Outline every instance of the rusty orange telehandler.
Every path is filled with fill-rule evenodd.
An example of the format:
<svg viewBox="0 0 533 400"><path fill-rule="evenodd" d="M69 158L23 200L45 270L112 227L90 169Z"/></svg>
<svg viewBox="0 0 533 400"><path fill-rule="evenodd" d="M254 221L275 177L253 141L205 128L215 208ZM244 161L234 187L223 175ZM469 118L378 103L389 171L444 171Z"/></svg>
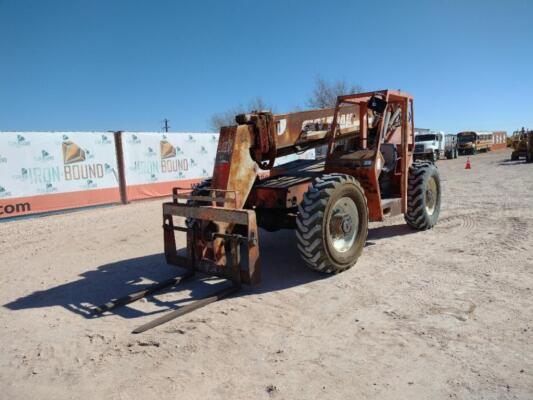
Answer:
<svg viewBox="0 0 533 400"><path fill-rule="evenodd" d="M434 163L420 161L413 162L414 126L413 97L392 89L337 97L336 109L307 111L282 115L273 115L268 112L256 112L236 116L237 125L221 128L212 179L203 182L193 189L174 188L172 201L163 204L164 247L167 263L186 268L187 274L97 308L98 313L137 299L164 287L176 284L190 277L199 270L229 279L233 284L210 296L179 308L133 331L139 333L238 291L242 284L255 285L260 283L258 226L270 231L295 228L298 250L305 265L315 270L327 273L338 273L354 266L366 242L369 221L381 221L387 216L403 214L407 223L415 229L424 230L434 226L439 216L441 197L439 173ZM298 160L275 167L276 158L321 146L328 146L325 157L314 160ZM175 238L176 230L187 234L186 255L178 254ZM174 217L186 218L182 227Z"/></svg>

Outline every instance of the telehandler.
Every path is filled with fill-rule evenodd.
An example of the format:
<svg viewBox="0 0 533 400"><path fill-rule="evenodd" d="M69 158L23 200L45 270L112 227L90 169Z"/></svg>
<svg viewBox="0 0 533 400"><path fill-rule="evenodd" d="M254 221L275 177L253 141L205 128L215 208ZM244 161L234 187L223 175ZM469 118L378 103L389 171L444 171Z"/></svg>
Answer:
<svg viewBox="0 0 533 400"><path fill-rule="evenodd" d="M524 157L528 163L533 162L533 155L532 144L533 131L527 130L522 126L522 129L514 132L511 139L513 151L511 155L511 160L515 161L520 159L520 157Z"/></svg>
<svg viewBox="0 0 533 400"><path fill-rule="evenodd" d="M202 182L193 189L174 188L172 201L163 204L164 251L168 263L186 268L186 274L96 308L97 313L128 303L164 287L174 285L192 276L196 270L227 278L232 284L211 296L178 308L155 320L134 330L139 333L231 294L240 288L241 284L256 285L260 282L258 226L271 232L280 229L295 229L297 249L305 265L314 270L326 273L339 273L352 267L360 256L366 241L369 221L382 221L385 217L403 214L408 225L419 230L431 229L436 223L440 212L441 194L439 173L435 165L427 161L413 161L414 141L414 121L413 98L409 94L391 89L339 96L334 110L318 110L279 115L261 111L236 116L237 125L221 128L212 179ZM328 146L325 157L314 160L298 160L279 166L273 166L277 158L319 146ZM187 240L185 255L178 253L175 238L175 231L186 232ZM185 222L181 227L175 217L185 217Z"/></svg>

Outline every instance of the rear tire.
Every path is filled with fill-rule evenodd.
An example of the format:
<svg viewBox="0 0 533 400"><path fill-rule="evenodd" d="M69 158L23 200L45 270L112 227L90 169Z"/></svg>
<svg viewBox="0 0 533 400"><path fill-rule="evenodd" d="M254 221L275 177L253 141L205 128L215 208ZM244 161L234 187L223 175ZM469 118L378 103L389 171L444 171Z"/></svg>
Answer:
<svg viewBox="0 0 533 400"><path fill-rule="evenodd" d="M407 212L405 215L405 219L408 225L417 230L426 230L432 228L436 223L439 217L441 201L441 194L440 177L436 166L427 162L414 162L409 171L408 186L408 203Z"/></svg>
<svg viewBox="0 0 533 400"><path fill-rule="evenodd" d="M519 159L519 154L516 152L512 152L511 157L511 161L515 161Z"/></svg>
<svg viewBox="0 0 533 400"><path fill-rule="evenodd" d="M366 198L363 188L354 177L342 174L328 174L315 179L306 193L300 206L296 222L297 226L296 230L297 246L302 259L308 267L314 270L327 273L339 273L352 267L359 257L365 244L368 232L368 210Z"/></svg>

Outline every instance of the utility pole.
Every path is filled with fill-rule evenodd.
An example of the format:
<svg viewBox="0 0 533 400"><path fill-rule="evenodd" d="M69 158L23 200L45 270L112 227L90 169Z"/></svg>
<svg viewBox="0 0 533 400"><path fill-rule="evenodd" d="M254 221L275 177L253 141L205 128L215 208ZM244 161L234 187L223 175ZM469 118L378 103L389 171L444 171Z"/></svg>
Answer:
<svg viewBox="0 0 533 400"><path fill-rule="evenodd" d="M164 121L164 128L163 126L164 131L168 133L170 127L169 124L168 126L169 120L165 118Z"/></svg>

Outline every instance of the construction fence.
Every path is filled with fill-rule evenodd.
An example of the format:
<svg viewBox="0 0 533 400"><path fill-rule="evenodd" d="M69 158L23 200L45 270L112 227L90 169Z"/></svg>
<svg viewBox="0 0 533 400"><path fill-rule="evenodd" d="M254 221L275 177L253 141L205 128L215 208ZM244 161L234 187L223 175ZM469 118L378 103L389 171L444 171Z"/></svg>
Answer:
<svg viewBox="0 0 533 400"><path fill-rule="evenodd" d="M212 174L218 142L218 134L208 133L106 132L0 132L0 219L24 215L113 203L126 203L130 201L170 195L174 186L189 187ZM291 161L296 158L314 158L314 150L301 155L285 157L280 163Z"/></svg>

